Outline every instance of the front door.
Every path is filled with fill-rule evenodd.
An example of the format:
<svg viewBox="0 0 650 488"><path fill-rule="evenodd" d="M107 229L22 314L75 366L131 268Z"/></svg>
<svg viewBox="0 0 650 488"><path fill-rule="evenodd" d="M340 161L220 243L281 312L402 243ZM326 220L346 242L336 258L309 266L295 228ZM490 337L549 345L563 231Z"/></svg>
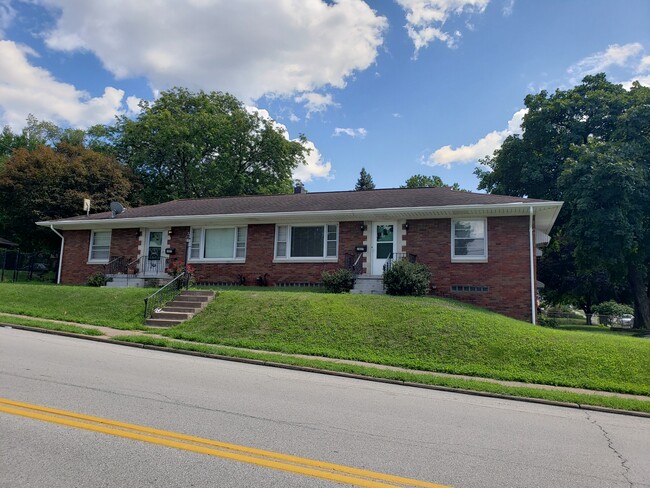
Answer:
<svg viewBox="0 0 650 488"><path fill-rule="evenodd" d="M147 231L146 248L146 252L144 258L144 275L156 275L165 273L165 256L163 253L163 240L164 230L159 230L151 229Z"/></svg>
<svg viewBox="0 0 650 488"><path fill-rule="evenodd" d="M387 260L395 251L395 242L396 238L395 234L396 224L391 222L387 223L383 222L374 222L372 229L372 266L370 271L372 275L381 275L383 272L383 267Z"/></svg>

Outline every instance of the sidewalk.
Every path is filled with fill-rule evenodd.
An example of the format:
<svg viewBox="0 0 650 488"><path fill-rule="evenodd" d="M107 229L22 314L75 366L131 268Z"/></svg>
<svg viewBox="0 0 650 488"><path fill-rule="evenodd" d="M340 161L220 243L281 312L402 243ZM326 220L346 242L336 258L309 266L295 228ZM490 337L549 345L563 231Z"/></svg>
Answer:
<svg viewBox="0 0 650 488"><path fill-rule="evenodd" d="M479 377L409 369L372 363L367 363L359 361L330 358L326 357L256 350L242 348L217 344L205 344L226 349L268 354L280 357L291 357L316 360L327 362L360 366L390 371L421 374L438 377L453 378L497 384L512 387L522 387L553 391L561 391L579 394L607 396L644 401L650 402L650 396L628 394L596 390L511 381ZM70 325L97 330L101 332L102 336L86 336L79 334L73 334L80 338L89 338L87 337L110 339L121 336L143 336L164 339L172 343L201 344L196 342L173 339L162 335L146 331L114 329L110 327L41 318L5 313L0 313L0 323L3 317L10 317ZM11 324L1 324L10 327L30 327ZM39 330L37 327L30 330Z"/></svg>

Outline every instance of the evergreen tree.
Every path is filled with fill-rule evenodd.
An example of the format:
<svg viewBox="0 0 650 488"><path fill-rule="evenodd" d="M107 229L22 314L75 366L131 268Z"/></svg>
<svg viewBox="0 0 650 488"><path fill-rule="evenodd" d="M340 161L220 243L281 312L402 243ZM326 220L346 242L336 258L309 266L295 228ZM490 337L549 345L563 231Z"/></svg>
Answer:
<svg viewBox="0 0 650 488"><path fill-rule="evenodd" d="M362 167L360 174L355 186L355 191L375 190L375 185L370 174L366 172L365 168Z"/></svg>

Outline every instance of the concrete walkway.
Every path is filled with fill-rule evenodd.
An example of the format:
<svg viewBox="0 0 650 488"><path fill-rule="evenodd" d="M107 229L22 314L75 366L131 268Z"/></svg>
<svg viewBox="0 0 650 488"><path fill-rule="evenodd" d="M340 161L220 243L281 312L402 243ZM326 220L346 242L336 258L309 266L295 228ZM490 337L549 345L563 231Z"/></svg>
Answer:
<svg viewBox="0 0 650 488"><path fill-rule="evenodd" d="M275 355L279 357L292 357L324 361L334 363L360 366L398 372L413 373L440 377L479 381L513 387L522 387L555 391L561 391L579 394L609 396L650 402L650 396L628 394L596 390L511 381L473 376L416 370L365 362L308 355L283 353L279 352L249 349L217 344L204 344L211 346L234 350ZM165 339L171 342L193 344L202 344L197 342L174 339L155 333L155 328L150 328L146 331L138 330L123 330L102 326L34 317L0 312L0 323L3 316L70 325L98 330L103 336L92 336L110 339L121 336L142 336ZM13 326L8 323L0 325Z"/></svg>

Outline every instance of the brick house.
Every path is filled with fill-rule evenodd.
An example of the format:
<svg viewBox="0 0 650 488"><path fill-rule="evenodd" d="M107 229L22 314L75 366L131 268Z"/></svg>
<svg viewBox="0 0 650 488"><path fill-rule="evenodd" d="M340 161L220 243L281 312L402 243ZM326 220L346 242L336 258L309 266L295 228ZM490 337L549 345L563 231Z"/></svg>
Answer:
<svg viewBox="0 0 650 488"><path fill-rule="evenodd" d="M322 271L355 266L361 277L380 276L387 262L406 258L426 264L433 271L432 288L434 294L467 302L517 318L533 322L537 287L535 259L538 245L545 243L563 202L454 191L448 188L418 188L314 193L297 192L291 195L251 196L181 200L126 210L116 216L111 212L36 223L50 228L62 237L62 246L59 282L65 284L84 284L89 275L99 271L137 277L166 277L168 266L190 264L199 283L256 285L262 277L271 287L319 283Z"/></svg>

